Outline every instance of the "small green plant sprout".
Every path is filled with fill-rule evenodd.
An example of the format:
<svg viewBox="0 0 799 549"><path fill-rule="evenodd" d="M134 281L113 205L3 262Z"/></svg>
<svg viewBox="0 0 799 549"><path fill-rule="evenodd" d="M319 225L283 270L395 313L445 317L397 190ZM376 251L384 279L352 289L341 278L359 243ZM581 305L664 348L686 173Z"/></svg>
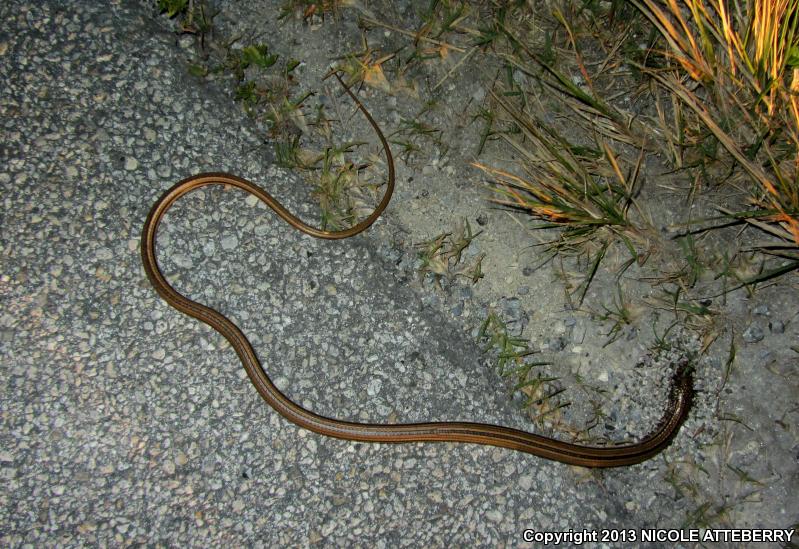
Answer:
<svg viewBox="0 0 799 549"><path fill-rule="evenodd" d="M603 407L603 403L606 399L605 394L607 391L601 387L592 385L586 382L583 376L575 372L572 375L576 388L583 392L591 410L587 412L587 419L581 429L574 429L574 441L581 443L591 442L595 444L601 442L609 442L603 437L598 437L591 434L591 432L598 427L603 426L608 415Z"/></svg>
<svg viewBox="0 0 799 549"><path fill-rule="evenodd" d="M158 0L157 4L161 13L165 13L170 18L177 16L187 10L188 6L189 0Z"/></svg>
<svg viewBox="0 0 799 549"><path fill-rule="evenodd" d="M497 351L495 367L499 375L505 377L511 373L518 371L524 364L526 358L536 352L529 348L527 339L517 336L511 336L508 331L507 326L496 312L490 310L486 319L481 326L478 335L478 340L486 344L484 351L488 352L493 350ZM544 363L533 363L530 367L546 365Z"/></svg>
<svg viewBox="0 0 799 549"><path fill-rule="evenodd" d="M352 164L346 164L333 167L326 157L325 163L320 174L315 195L319 202L322 216L321 223L324 230L337 230L352 226L355 215L349 203L347 190L357 184L358 174Z"/></svg>
<svg viewBox="0 0 799 549"><path fill-rule="evenodd" d="M229 49L222 67L218 69L232 74L237 82L241 82L247 79L248 73L248 69L259 70L264 71L275 65L279 57L275 54L270 54L268 45L261 43L254 43L242 47L238 49Z"/></svg>
<svg viewBox="0 0 799 549"><path fill-rule="evenodd" d="M468 18L472 11L467 2L456 0L431 0L426 9L419 14L422 21L421 25L412 35L414 39L414 50L408 62L435 59L446 59L451 51L464 51L445 42L446 35L452 33L460 33L464 30L459 25Z"/></svg>
<svg viewBox="0 0 799 549"><path fill-rule="evenodd" d="M699 259L699 255L693 235L689 233L684 237L679 240L679 243L684 255L686 263L681 274L682 283L684 287L693 288L699 280L704 268Z"/></svg>
<svg viewBox="0 0 799 549"><path fill-rule="evenodd" d="M482 262L485 258L485 254L479 254L475 259L471 266L466 267L461 273L474 284L475 284L481 279L485 276L482 270Z"/></svg>
<svg viewBox="0 0 799 549"><path fill-rule="evenodd" d="M401 158L407 163L415 156L421 154L423 150L420 146L408 139L391 139L391 143L400 147L400 150L398 156Z"/></svg>
<svg viewBox="0 0 799 549"><path fill-rule="evenodd" d="M302 165L297 154L299 150L298 135L309 133L303 110L303 103L312 95L309 91L296 98L291 98L291 89L294 84L292 73L301 63L293 58L279 63L279 55L270 52L268 45L261 43L253 43L237 49L228 48L221 63L214 68L213 72L231 75L234 82L234 96L240 101L245 112L263 124L270 136L278 140L277 150L278 161L281 165L294 167Z"/></svg>
<svg viewBox="0 0 799 549"><path fill-rule="evenodd" d="M286 139L292 139L297 136L301 135L305 135L309 133L309 129L303 109L303 103L312 95L308 92L296 99L291 99L284 95L283 97L269 102L268 108L263 116L268 128L270 134L275 137Z"/></svg>
<svg viewBox="0 0 799 549"><path fill-rule="evenodd" d="M466 53L467 49L448 43L443 40L435 39L430 36L433 27L424 21L418 30L408 30L392 25L369 16L364 15L359 18L359 23L365 30L374 27L381 27L411 38L413 42L413 51L407 58L403 59L403 66L407 69L416 66L418 62L433 59L446 59L451 52Z"/></svg>
<svg viewBox="0 0 799 549"><path fill-rule="evenodd" d="M433 38L439 39L446 33L454 31L460 22L467 18L470 12L468 5L464 2L456 0L433 0L430 5L426 13L428 20L438 15L437 28L432 33Z"/></svg>
<svg viewBox="0 0 799 549"><path fill-rule="evenodd" d="M439 279L447 274L449 267L449 259L446 253L445 244L451 233L441 233L440 235L428 241L419 244L420 251L418 252L418 256L421 261L419 272L422 277L428 274L433 275L435 282L440 286Z"/></svg>
<svg viewBox="0 0 799 549"><path fill-rule="evenodd" d="M679 285L668 284L663 286L660 294L645 300L648 306L655 310L667 311L682 324L698 333L709 334L715 332L715 317L719 312L712 308L708 302L697 298L688 296L686 291Z"/></svg>
<svg viewBox="0 0 799 549"><path fill-rule="evenodd" d="M290 169L295 168L301 168L305 166L302 151L300 144L300 135L294 135L287 138L278 139L274 145L277 166Z"/></svg>
<svg viewBox="0 0 799 549"><path fill-rule="evenodd" d="M427 122L421 120L424 115L434 108L436 102L430 101L412 118L401 118L399 128L388 136L389 142L402 146L403 150L401 154L407 162L411 156L420 153L430 147L421 144L424 142L435 145L438 150L439 157L443 157L448 152L448 146L443 138L443 131Z"/></svg>
<svg viewBox="0 0 799 549"><path fill-rule="evenodd" d="M265 70L274 65L279 57L275 54L270 54L267 44L252 44L243 48L239 51L240 63L240 68L245 69L253 65Z"/></svg>
<svg viewBox="0 0 799 549"><path fill-rule="evenodd" d="M609 307L603 304L604 313L599 315L600 320L613 322L612 326L606 335L609 339L602 345L605 347L616 341L621 334L624 326L629 325L634 321L634 312L625 299L622 290L621 285L617 280L616 291L614 297L612 306Z"/></svg>
<svg viewBox="0 0 799 549"><path fill-rule="evenodd" d="M484 151L487 141L495 136L496 132L494 131L495 115L492 110L480 107L472 117L472 122L479 120L483 120L483 127L480 134L480 140L477 151L475 156L480 156Z"/></svg>
<svg viewBox="0 0 799 549"><path fill-rule="evenodd" d="M418 244L420 265L418 272L423 279L427 276L431 276L438 288L442 290L441 279L451 281L460 276L467 278L474 284L483 277L482 264L485 254L479 254L470 261L463 261L464 252L481 232L473 233L468 220L463 219L452 232L443 233L432 239Z"/></svg>

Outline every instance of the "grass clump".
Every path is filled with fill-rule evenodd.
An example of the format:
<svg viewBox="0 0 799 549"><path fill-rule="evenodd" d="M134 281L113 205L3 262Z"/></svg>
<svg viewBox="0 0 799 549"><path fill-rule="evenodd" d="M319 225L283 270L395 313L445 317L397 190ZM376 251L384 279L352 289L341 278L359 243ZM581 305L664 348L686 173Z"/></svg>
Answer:
<svg viewBox="0 0 799 549"><path fill-rule="evenodd" d="M318 174L313 180L316 186L314 193L319 201L321 210L321 224L323 229L340 230L355 224L357 220L371 213L377 200L380 186L372 183L370 178L364 177L363 172L373 166L368 164L357 165L347 159L347 153L364 143L349 143L336 148L328 147L323 154ZM318 165L318 161L312 161L312 165Z"/></svg>
<svg viewBox="0 0 799 549"><path fill-rule="evenodd" d="M474 233L467 219L463 219L452 232L443 233L428 241L418 244L420 265L418 271L422 278L428 276L432 277L436 285L440 290L442 279L451 281L458 277L463 277L475 284L483 277L482 264L485 254L478 254L469 261L464 261L464 253L476 237L480 235L482 231Z"/></svg>
<svg viewBox="0 0 799 549"><path fill-rule="evenodd" d="M540 369L552 363L544 361L533 361L528 358L537 352L530 348L526 339L509 334L507 327L499 315L492 311L487 316L478 333L478 340L485 344L484 351L496 355L495 368L498 374L508 382L511 394L516 394L522 397L522 409L526 410L532 421L542 427L545 421L557 424L561 422L560 411L570 403L561 401L559 397L565 390L558 385L558 378L545 375Z"/></svg>
<svg viewBox="0 0 799 549"><path fill-rule="evenodd" d="M494 202L528 214L542 221L536 228L555 228L560 230L558 238L546 244L556 252L589 252L591 265L577 301L582 303L592 279L611 244L621 241L631 255L631 263L640 257L633 242L645 243L645 231L631 219L631 210L637 207L635 197L639 190L642 153L632 165L615 154L609 144L599 136L590 144L580 144L570 141L528 107L515 106L495 93L494 99L502 110L511 126L511 131L499 132L502 138L521 159L516 163L522 175L478 162L472 163L491 177L497 197Z"/></svg>
<svg viewBox="0 0 799 549"><path fill-rule="evenodd" d="M507 171L477 163L472 164L495 178L497 191L501 197L495 202L525 211L546 222L542 227L557 227L565 229L565 238L572 239L594 233L602 227L618 233L635 229L627 216L634 199L638 169L626 174L621 171L618 160L606 143L599 143L596 148L575 145L527 114L502 103L516 123L521 139L504 134L502 138L523 157L524 177L517 176Z"/></svg>
<svg viewBox="0 0 799 549"><path fill-rule="evenodd" d="M400 155L407 163L411 157L429 149L431 144L437 148L439 158L447 155L448 147L443 137L443 131L428 122L424 121L424 116L434 108L436 102L430 101L422 109L411 118L401 117L399 128L388 136L390 143L400 146Z"/></svg>
<svg viewBox="0 0 799 549"><path fill-rule="evenodd" d="M793 246L799 247L799 80L799 3L795 0L756 0L747 4L722 0L686 0L681 4L674 2L663 5L651 0L633 0L633 4L650 20L664 41L658 65L641 66L675 101L689 110L693 116L691 131L709 133L728 154L730 160L755 184L750 189L753 208L728 214L749 222L758 222L755 226Z"/></svg>

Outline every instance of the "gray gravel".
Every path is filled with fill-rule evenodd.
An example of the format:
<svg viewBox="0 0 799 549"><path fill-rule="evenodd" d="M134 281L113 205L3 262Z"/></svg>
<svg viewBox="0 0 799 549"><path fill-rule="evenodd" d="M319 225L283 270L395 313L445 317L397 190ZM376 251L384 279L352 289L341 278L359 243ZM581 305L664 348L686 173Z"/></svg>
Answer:
<svg viewBox="0 0 799 549"><path fill-rule="evenodd" d="M0 75L3 81L0 249L0 351L2 378L0 449L0 545L15 547L108 545L215 546L447 546L461 542L503 547L522 545L521 530L670 526L673 491L660 481L665 462L660 458L632 468L595 474L502 449L453 444L365 445L317 436L286 422L260 401L229 346L217 333L163 304L145 279L138 253L139 232L150 205L173 181L200 171L223 169L263 183L292 209L311 217L296 176L275 168L247 118L217 90L187 76L174 36L165 32L138 3L11 2L0 8ZM348 419L397 422L431 419L468 419L520 425L477 346L448 308L405 283L408 274L384 257L386 220L373 232L341 243L323 243L298 234L240 193L215 188L190 195L169 215L159 239L164 270L180 290L224 312L245 329L278 385L301 403L321 413ZM649 402L633 402L633 420L660 414ZM671 457L691 451L692 441L684 434L669 451ZM504 304L522 328L529 320L512 299ZM786 527L786 508L770 525ZM686 433L697 431L701 416L686 425Z"/></svg>

